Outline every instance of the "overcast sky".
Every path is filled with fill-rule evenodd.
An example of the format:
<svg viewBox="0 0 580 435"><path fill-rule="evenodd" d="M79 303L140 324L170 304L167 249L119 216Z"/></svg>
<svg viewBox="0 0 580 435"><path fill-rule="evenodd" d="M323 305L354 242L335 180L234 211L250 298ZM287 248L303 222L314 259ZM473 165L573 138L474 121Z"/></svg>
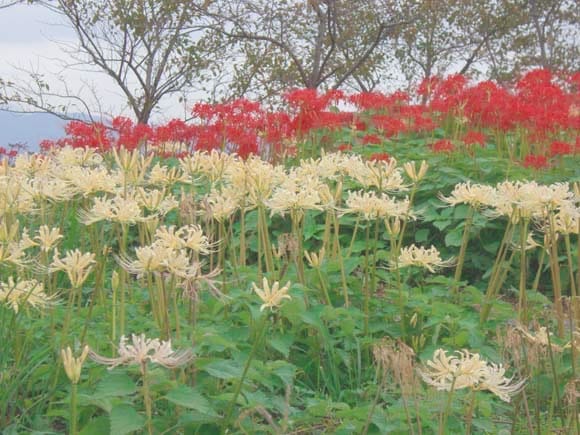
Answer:
<svg viewBox="0 0 580 435"><path fill-rule="evenodd" d="M91 73L64 66L71 61L60 47L58 43L74 44L76 40L73 30L67 26L59 15L39 6L20 4L0 10L0 76L5 80L25 80L27 75L20 70L32 70L43 75L45 80L51 85L51 90L63 89L61 78L65 80L70 90L90 101L93 96L90 87L98 90L99 101L104 112L114 114L133 115L127 110L125 101L112 80L102 73ZM184 108L178 102L178 96L165 99L160 112L153 117L154 122L162 122L173 117L184 117Z"/></svg>

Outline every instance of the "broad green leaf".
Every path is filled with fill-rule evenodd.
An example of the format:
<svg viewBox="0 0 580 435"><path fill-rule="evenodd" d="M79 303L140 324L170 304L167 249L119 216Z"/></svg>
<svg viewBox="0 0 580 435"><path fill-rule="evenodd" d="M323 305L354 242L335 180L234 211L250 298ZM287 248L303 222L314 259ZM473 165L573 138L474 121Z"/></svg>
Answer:
<svg viewBox="0 0 580 435"><path fill-rule="evenodd" d="M137 388L134 381L125 373L121 373L109 372L105 378L98 384L93 398L99 398L130 395L136 392Z"/></svg>
<svg viewBox="0 0 580 435"><path fill-rule="evenodd" d="M145 417L137 413L137 411L131 406L121 404L123 405L118 405L113 408L110 415L110 421L111 435L124 435L141 429L145 423Z"/></svg>
<svg viewBox="0 0 580 435"><path fill-rule="evenodd" d="M415 232L415 241L419 243L427 241L429 236L429 229L421 229Z"/></svg>
<svg viewBox="0 0 580 435"><path fill-rule="evenodd" d="M169 401L179 406L190 409L193 409L202 413L214 416L217 415L212 408L211 403L195 389L185 385L182 385L170 391L165 397Z"/></svg>
<svg viewBox="0 0 580 435"><path fill-rule="evenodd" d="M88 424L82 428L78 435L107 435L111 433L110 427L110 423L109 419L105 416L101 416L90 420Z"/></svg>
<svg viewBox="0 0 580 435"><path fill-rule="evenodd" d="M462 242L462 231L456 228L456 229L449 231L445 236L445 245L448 247L460 247Z"/></svg>
<svg viewBox="0 0 580 435"><path fill-rule="evenodd" d="M284 357L288 358L290 352L290 348L294 341L294 337L288 333L284 335L277 335L269 339L268 343L271 347L284 355Z"/></svg>
<svg viewBox="0 0 580 435"><path fill-rule="evenodd" d="M205 366L203 369L210 375L220 379L230 379L237 378L241 377L243 371L243 367L235 361L231 360L217 360Z"/></svg>

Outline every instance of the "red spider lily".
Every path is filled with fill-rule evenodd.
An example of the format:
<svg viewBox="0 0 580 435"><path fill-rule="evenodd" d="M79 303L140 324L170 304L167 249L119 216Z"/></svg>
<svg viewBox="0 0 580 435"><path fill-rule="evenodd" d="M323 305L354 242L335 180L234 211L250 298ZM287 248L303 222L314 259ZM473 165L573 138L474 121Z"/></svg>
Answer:
<svg viewBox="0 0 580 435"><path fill-rule="evenodd" d="M311 129L325 129L336 130L341 128L350 126L353 122L353 114L350 112L340 112L320 111L317 117L312 120Z"/></svg>
<svg viewBox="0 0 580 435"><path fill-rule="evenodd" d="M362 144L368 145L371 144L378 144L382 143L382 140L378 135L374 134L367 134L362 137Z"/></svg>
<svg viewBox="0 0 580 435"><path fill-rule="evenodd" d="M78 121L70 121L65 127L65 131L68 136L65 140L59 144L69 145L75 148L93 148L101 150L110 150L113 140L106 126L102 123L98 122L90 124Z"/></svg>
<svg viewBox="0 0 580 435"><path fill-rule="evenodd" d="M481 146L482 147L484 147L486 142L486 137L484 133L473 131L469 131L463 136L462 141L467 145L472 145L477 144Z"/></svg>
<svg viewBox="0 0 580 435"><path fill-rule="evenodd" d="M400 119L385 115L374 115L371 119L373 124L377 130L381 132L384 137L390 137L395 136L407 130L407 125Z"/></svg>
<svg viewBox="0 0 580 435"><path fill-rule="evenodd" d="M154 145L166 142L178 142L186 144L193 147L197 134L197 127L186 124L184 121L177 119L173 119L166 124L158 126L153 129L153 134L152 136Z"/></svg>
<svg viewBox="0 0 580 435"><path fill-rule="evenodd" d="M366 131L368 128L368 126L366 122L361 120L355 120L353 124L354 129L357 131Z"/></svg>
<svg viewBox="0 0 580 435"><path fill-rule="evenodd" d="M153 129L147 125L141 124L134 125L130 119L125 117L114 117L111 123L112 127L117 133L116 146L119 147L123 147L129 150L135 149L148 142L148 141L153 135Z"/></svg>
<svg viewBox="0 0 580 435"><path fill-rule="evenodd" d="M550 156L574 154L573 153L574 150L572 145L565 142L557 141L555 141L550 144Z"/></svg>
<svg viewBox="0 0 580 435"><path fill-rule="evenodd" d="M373 153L369 158L369 160L374 161L383 161L388 162L391 158L389 154L385 152L381 152L383 153Z"/></svg>
<svg viewBox="0 0 580 435"><path fill-rule="evenodd" d="M323 94L318 94L317 90L313 89L297 89L286 93L284 97L295 115L292 121L292 126L297 135L303 135L316 126L321 112L328 108L329 104L339 102L344 96L343 91L331 90Z"/></svg>
<svg viewBox="0 0 580 435"><path fill-rule="evenodd" d="M343 152L350 151L352 150L352 146L351 144L343 143L344 144L340 144L337 148L338 150Z"/></svg>
<svg viewBox="0 0 580 435"><path fill-rule="evenodd" d="M523 165L524 167L531 168L537 169L536 170L548 168L549 166L548 160L546 156L540 155L529 154L524 158Z"/></svg>
<svg viewBox="0 0 580 435"><path fill-rule="evenodd" d="M444 113L457 112L462 112L462 108L464 99L463 92L467 84L467 79L462 75L458 74L454 74L436 82L434 87L431 92L432 96L429 106L430 109L436 112Z"/></svg>
<svg viewBox="0 0 580 435"><path fill-rule="evenodd" d="M348 97L348 101L356 106L359 110L364 111L372 110L378 112L389 112L396 108L396 107L409 101L410 97L406 92L398 91L389 95L376 92L361 92L357 94L354 94Z"/></svg>
<svg viewBox="0 0 580 435"><path fill-rule="evenodd" d="M413 124L411 130L418 132L426 132L433 131L438 125L430 118L422 116L418 116L413 118Z"/></svg>
<svg viewBox="0 0 580 435"><path fill-rule="evenodd" d="M453 151L454 151L454 146L452 142L448 140L444 139L441 139L431 144L431 148L433 152L440 153L449 153Z"/></svg>

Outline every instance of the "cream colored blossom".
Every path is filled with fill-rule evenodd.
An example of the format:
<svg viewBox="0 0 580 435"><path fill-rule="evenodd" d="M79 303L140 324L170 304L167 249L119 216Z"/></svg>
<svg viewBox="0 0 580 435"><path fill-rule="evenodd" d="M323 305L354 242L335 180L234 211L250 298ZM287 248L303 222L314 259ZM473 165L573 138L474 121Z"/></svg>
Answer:
<svg viewBox="0 0 580 435"><path fill-rule="evenodd" d="M0 176L0 217L7 215L19 213L26 214L34 212L35 208L34 199L28 190L24 188L26 180L21 177L5 176Z"/></svg>
<svg viewBox="0 0 580 435"><path fill-rule="evenodd" d="M26 250L32 247L37 246L36 242L30 238L30 235L27 228L23 228L21 233L20 236L20 240L18 241L18 245L21 250Z"/></svg>
<svg viewBox="0 0 580 435"><path fill-rule="evenodd" d="M578 234L580 226L580 208L576 207L571 203L567 203L558 208L558 212L554 215L555 231L560 234Z"/></svg>
<svg viewBox="0 0 580 435"><path fill-rule="evenodd" d="M319 268L322 264L325 257L325 250L323 246L318 253L314 252L310 252L304 251L304 254L310 267L317 268Z"/></svg>
<svg viewBox="0 0 580 435"><path fill-rule="evenodd" d="M119 357L111 358L102 356L90 350L89 355L95 362L109 366L109 370L121 365L139 365L143 375L146 365L150 362L171 369L188 364L193 358L193 353L189 350L175 351L171 348L171 341L161 341L158 339L148 339L144 334L138 335L132 334L130 344L125 336L121 337L117 352Z"/></svg>
<svg viewBox="0 0 580 435"><path fill-rule="evenodd" d="M527 182L515 181L517 182L505 181L497 185L497 193L489 204L494 209L489 212L491 216L510 216L515 223L520 219L540 218L545 217L548 211L568 206L573 200L574 195L567 183L557 183L550 185L541 185L534 181Z"/></svg>
<svg viewBox="0 0 580 435"><path fill-rule="evenodd" d="M213 219L219 222L224 222L240 209L242 198L244 192L236 189L232 186L228 186L218 190L219 189L214 189L207 195L203 198L202 203L203 210L201 211L204 215Z"/></svg>
<svg viewBox="0 0 580 435"><path fill-rule="evenodd" d="M127 257L117 257L117 262L126 270L131 273L140 276L146 273L158 272L162 270L164 260L173 253L173 249L158 243L154 243L150 246L138 247L135 250L136 259L132 260Z"/></svg>
<svg viewBox="0 0 580 435"><path fill-rule="evenodd" d="M287 212L296 211L303 212L306 210L322 210L321 200L318 188L320 182L316 179L311 179L305 182L297 177L296 174L290 174L288 178L280 185L276 187L270 198L264 202L270 210L271 215L279 214L283 217Z"/></svg>
<svg viewBox="0 0 580 435"><path fill-rule="evenodd" d="M403 167L407 175L415 183L420 182L425 176L427 172L429 166L425 160L423 160L418 171L417 172L416 165L415 161L403 163Z"/></svg>
<svg viewBox="0 0 580 435"><path fill-rule="evenodd" d="M125 186L127 185L136 186L142 183L144 179L148 169L151 164L154 157L153 154L145 156L141 154L139 149L135 149L130 151L124 148L114 149L112 151L113 156L118 167L116 179L117 177L121 185Z"/></svg>
<svg viewBox="0 0 580 435"><path fill-rule="evenodd" d="M137 191L136 199L140 206L150 212L157 213L164 216L170 211L179 207L179 203L171 193L168 193L166 189L150 189L138 188Z"/></svg>
<svg viewBox="0 0 580 435"><path fill-rule="evenodd" d="M255 206L262 204L270 197L274 189L282 183L287 177L282 167L274 166L254 156L246 161L244 167L243 181L246 188L248 200L248 205ZM239 188L243 187L232 177L232 186Z"/></svg>
<svg viewBox="0 0 580 435"><path fill-rule="evenodd" d="M42 225L39 229L37 234L34 238L39 244L40 248L43 252L47 252L54 248L59 241L63 237L60 232L60 228L56 227L49 229L47 225Z"/></svg>
<svg viewBox="0 0 580 435"><path fill-rule="evenodd" d="M88 210L80 210L78 213L79 219L83 224L88 225L104 220L117 222L123 224L133 224L144 221L154 216L144 216L137 200L131 197L125 198L119 195L110 199L102 198L95 198L94 203L92 208Z"/></svg>
<svg viewBox="0 0 580 435"><path fill-rule="evenodd" d="M455 206L459 204L467 204L475 208L479 208L483 205L493 203L494 197L497 193L493 187L485 185L475 184L472 185L470 182L456 184L449 197L439 195L439 198L444 202L452 206Z"/></svg>
<svg viewBox="0 0 580 435"><path fill-rule="evenodd" d="M22 306L28 305L34 308L39 309L46 308L54 304L54 297L50 296L45 293L43 284L33 279L29 280L23 280L15 281L11 276L6 283L0 281L0 301L8 304L17 314Z"/></svg>
<svg viewBox="0 0 580 435"><path fill-rule="evenodd" d="M479 354L472 354L467 351L457 351L458 356L447 356L447 352L442 349L437 349L434 354L433 360L427 361L427 370L419 370L419 374L425 382L439 390L451 391L474 386L479 382L483 375L487 364L481 359Z"/></svg>
<svg viewBox="0 0 580 435"><path fill-rule="evenodd" d="M345 204L345 208L341 211L341 215L348 213L360 214L364 219L369 220L390 217L401 217L406 216L414 218L410 207L410 203L408 197L402 200L398 200L383 193L378 195L373 191L368 192L360 191L349 191Z"/></svg>
<svg viewBox="0 0 580 435"><path fill-rule="evenodd" d="M176 250L180 249L184 247L184 242L178 233L176 226L172 225L170 226L161 226L156 229L155 236L154 235L155 241L163 246Z"/></svg>
<svg viewBox="0 0 580 435"><path fill-rule="evenodd" d="M412 266L422 267L427 269L433 274L437 268L448 267L452 265L454 261L453 259L443 260L441 259L439 251L433 246L427 249L422 247L418 247L414 244L402 248L397 262L391 262L391 267L396 267L400 268Z"/></svg>
<svg viewBox="0 0 580 435"><path fill-rule="evenodd" d="M51 151L51 155L52 159L56 165L61 167L82 166L97 166L102 164L103 160L102 156L92 148L73 148L69 145L64 147L55 149Z"/></svg>
<svg viewBox="0 0 580 435"><path fill-rule="evenodd" d="M85 346L82 351L80 356L76 359L73 355L72 350L70 346L65 349L61 349L61 355L63 363L64 368L67 376L72 384L77 384L80 380L81 372L83 364L87 357L89 353L89 347Z"/></svg>
<svg viewBox="0 0 580 435"><path fill-rule="evenodd" d="M444 350L437 349L431 361L427 361L425 370L418 370L420 375L427 384L439 390L449 391L467 388L477 391L490 391L504 401L509 402L512 396L522 390L526 380L512 383L513 379L505 377L505 370L502 365L498 365L482 360L479 354L475 354L466 350L458 351L454 356L448 356Z"/></svg>
<svg viewBox="0 0 580 435"><path fill-rule="evenodd" d="M387 161L369 161L365 162L364 169L362 167L354 168L349 175L365 187L374 187L383 192L396 192L408 189L403 180L401 169L397 167L397 162L393 157Z"/></svg>
<svg viewBox="0 0 580 435"><path fill-rule="evenodd" d="M22 187L30 197L37 201L43 201L47 200L53 202L62 202L72 200L77 192L70 184L68 181L52 176L47 176L43 177L37 177L28 179L23 183Z"/></svg>
<svg viewBox="0 0 580 435"><path fill-rule="evenodd" d="M66 167L58 168L58 177L68 182L72 189L83 196L88 196L98 192L103 192L114 193L117 187L117 183L108 170L102 167L90 168L70 166Z"/></svg>
<svg viewBox="0 0 580 435"><path fill-rule="evenodd" d="M158 162L151 170L148 175L148 179L147 180L149 184L154 185L167 187L171 187L177 183L188 183L189 179L178 167L174 167L162 166Z"/></svg>
<svg viewBox="0 0 580 435"><path fill-rule="evenodd" d="M10 242L8 243L0 243L0 264L5 263L10 263L16 266L22 267L27 266L30 262L30 260L26 258L26 254L18 242Z"/></svg>
<svg viewBox="0 0 580 435"><path fill-rule="evenodd" d="M67 251L66 255L62 259L58 257L59 253L55 249L55 256L53 261L49 270L52 272L59 271L65 271L67 274L73 288L79 288L85 282L95 263L95 254L91 253L82 253L77 249L71 251Z"/></svg>
<svg viewBox="0 0 580 435"><path fill-rule="evenodd" d="M16 156L12 169L13 174L31 177L45 177L50 174L52 166L51 158L38 154L29 154L21 153Z"/></svg>
<svg viewBox="0 0 580 435"><path fill-rule="evenodd" d="M478 384L473 389L483 391L488 390L497 396L502 400L506 402L510 402L512 396L520 392L524 387L526 380L524 379L517 382L513 383L513 378L509 378L505 377L505 368L501 365L492 364L488 363L484 372Z"/></svg>
<svg viewBox="0 0 580 435"><path fill-rule="evenodd" d="M186 173L191 176L200 175L204 176L213 184L223 179L226 174L237 159L235 155L230 154L216 150L212 150L211 152L199 151L195 152L192 156L181 160L180 164Z"/></svg>
<svg viewBox="0 0 580 435"><path fill-rule="evenodd" d="M278 281L274 282L270 288L270 286L266 277L263 277L262 288L257 287L255 283L252 283L253 288L256 293L264 303L260 306L260 312L267 308L273 309L279 307L284 299L291 299L291 297L288 293L290 286L290 282L287 282L285 286L281 287L280 286Z"/></svg>
<svg viewBox="0 0 580 435"><path fill-rule="evenodd" d="M181 227L178 231L179 236L183 242L183 247L191 250L198 253L204 254L208 254L211 252L212 244L207 236L203 232L201 226L197 225L189 225Z"/></svg>

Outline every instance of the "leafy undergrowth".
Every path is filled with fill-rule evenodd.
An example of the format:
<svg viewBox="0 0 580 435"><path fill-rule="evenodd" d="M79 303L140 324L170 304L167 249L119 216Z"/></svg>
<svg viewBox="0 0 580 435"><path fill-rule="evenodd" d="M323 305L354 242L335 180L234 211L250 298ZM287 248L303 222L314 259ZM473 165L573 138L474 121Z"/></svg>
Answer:
<svg viewBox="0 0 580 435"><path fill-rule="evenodd" d="M89 149L67 147L36 156L17 156L0 174L0 329L3 340L0 356L0 426L5 433L292 433L535 433L572 432L578 427L576 367L577 362L579 185L578 156L553 156L550 168L527 168L499 152L495 145L453 153L430 151L429 145L443 137L443 130L433 132L433 138L394 138L377 143L355 144L349 152L322 155L305 143L301 153L315 158L288 160L278 167L253 156L245 160L214 151L165 160L122 149L102 154Z"/></svg>

